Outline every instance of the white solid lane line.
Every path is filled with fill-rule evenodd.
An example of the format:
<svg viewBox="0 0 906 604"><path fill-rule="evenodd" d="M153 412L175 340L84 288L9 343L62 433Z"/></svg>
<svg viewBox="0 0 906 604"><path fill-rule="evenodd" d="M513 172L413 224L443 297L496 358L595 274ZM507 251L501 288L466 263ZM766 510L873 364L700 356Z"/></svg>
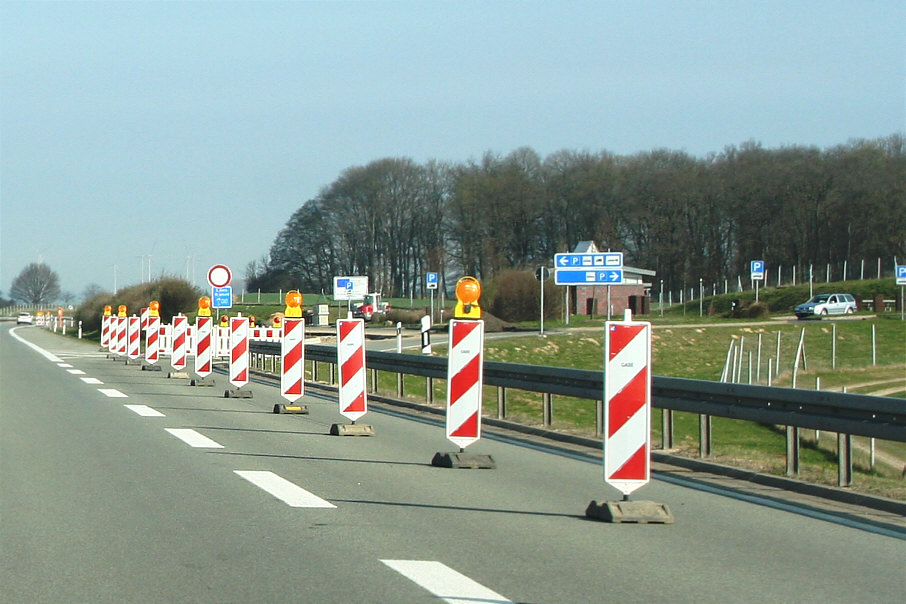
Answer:
<svg viewBox="0 0 906 604"><path fill-rule="evenodd" d="M127 395L115 389L98 389L98 391L108 397L113 398L128 398Z"/></svg>
<svg viewBox="0 0 906 604"><path fill-rule="evenodd" d="M152 408L145 405L133 405L127 404L123 406L139 415L145 417L165 417L164 414Z"/></svg>
<svg viewBox="0 0 906 604"><path fill-rule="evenodd" d="M179 429L167 428L166 431L191 446L197 448L224 448L222 445L212 440L192 429Z"/></svg>
<svg viewBox="0 0 906 604"><path fill-rule="evenodd" d="M269 471L250 471L234 470L236 474L281 500L291 507L310 508L336 508L336 506L287 480Z"/></svg>
<svg viewBox="0 0 906 604"><path fill-rule="evenodd" d="M472 604L477 603L512 604L510 600L437 561L403 560L380 560L385 564L433 594L451 604Z"/></svg>
<svg viewBox="0 0 906 604"><path fill-rule="evenodd" d="M24 339L15 332L20 328L13 328L8 333L17 340L22 343L31 348L52 362L58 363L63 361L58 357L38 346Z"/></svg>
<svg viewBox="0 0 906 604"><path fill-rule="evenodd" d="M102 385L103 383L102 381L96 378L92 377L83 377L79 379L88 384L97 385Z"/></svg>

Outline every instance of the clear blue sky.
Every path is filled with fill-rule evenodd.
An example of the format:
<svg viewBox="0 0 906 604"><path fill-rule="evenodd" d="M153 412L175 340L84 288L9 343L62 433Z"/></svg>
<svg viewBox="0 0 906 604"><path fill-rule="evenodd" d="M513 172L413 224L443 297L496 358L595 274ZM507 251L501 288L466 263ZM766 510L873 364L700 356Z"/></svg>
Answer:
<svg viewBox="0 0 906 604"><path fill-rule="evenodd" d="M855 138L877 138L906 130L906 2L693 1L321 2L3 2L0 9L0 290L7 295L12 280L28 263L43 260L60 275L63 289L79 296L91 282L111 290L141 281L150 254L152 274L191 275L202 286L209 266L225 262L239 278L248 262L262 257L292 213L348 167L391 156L459 161L529 145L543 156L562 149L631 153L664 147L703 156L752 139L770 148L794 144L830 147Z"/></svg>

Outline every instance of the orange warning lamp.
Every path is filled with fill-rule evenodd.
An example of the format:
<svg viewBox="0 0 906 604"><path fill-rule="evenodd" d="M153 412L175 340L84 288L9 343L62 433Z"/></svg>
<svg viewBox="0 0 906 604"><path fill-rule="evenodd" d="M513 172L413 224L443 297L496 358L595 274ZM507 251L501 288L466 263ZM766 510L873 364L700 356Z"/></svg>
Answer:
<svg viewBox="0 0 906 604"><path fill-rule="evenodd" d="M160 303L157 301L151 301L149 304L149 317L160 317L159 311L160 307Z"/></svg>
<svg viewBox="0 0 906 604"><path fill-rule="evenodd" d="M211 298L207 296L202 296L198 301L198 311L197 316L204 316L206 317L211 316L211 304L212 306Z"/></svg>
<svg viewBox="0 0 906 604"><path fill-rule="evenodd" d="M229 316L225 314L221 316L220 321L220 327L229 327Z"/></svg>
<svg viewBox="0 0 906 604"><path fill-rule="evenodd" d="M112 314L112 306L110 305L105 305L103 315L106 316L111 316Z"/></svg>
<svg viewBox="0 0 906 604"><path fill-rule="evenodd" d="M454 309L454 318L461 319L480 319L481 315L481 310L477 302L481 293L481 288L480 283L476 278L469 276L465 276L458 280L456 285L455 292L458 302Z"/></svg>
<svg viewBox="0 0 906 604"><path fill-rule="evenodd" d="M256 319L254 315L249 315L248 319L249 321L249 327L253 328L256 327Z"/></svg>
<svg viewBox="0 0 906 604"><path fill-rule="evenodd" d="M118 308L118 312L117 316L120 317L127 317L127 306L125 305L119 305Z"/></svg>
<svg viewBox="0 0 906 604"><path fill-rule="evenodd" d="M286 294L285 299L286 307L284 313L284 317L293 317L295 318L302 317L302 310L301 308L303 300L302 294L296 290L291 290Z"/></svg>

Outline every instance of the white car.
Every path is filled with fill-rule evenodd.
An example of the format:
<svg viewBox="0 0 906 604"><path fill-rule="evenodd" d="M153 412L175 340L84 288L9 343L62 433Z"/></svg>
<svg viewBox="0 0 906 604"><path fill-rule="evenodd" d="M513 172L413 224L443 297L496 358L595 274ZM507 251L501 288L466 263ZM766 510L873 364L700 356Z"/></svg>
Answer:
<svg viewBox="0 0 906 604"><path fill-rule="evenodd" d="M17 324L33 324L33 318L31 314L27 312L20 312L17 316Z"/></svg>
<svg viewBox="0 0 906 604"><path fill-rule="evenodd" d="M806 302L795 307L795 315L800 319L813 316L823 317L823 316L839 314L853 314L857 309L857 304L854 298L851 294L839 294L819 294L814 296Z"/></svg>

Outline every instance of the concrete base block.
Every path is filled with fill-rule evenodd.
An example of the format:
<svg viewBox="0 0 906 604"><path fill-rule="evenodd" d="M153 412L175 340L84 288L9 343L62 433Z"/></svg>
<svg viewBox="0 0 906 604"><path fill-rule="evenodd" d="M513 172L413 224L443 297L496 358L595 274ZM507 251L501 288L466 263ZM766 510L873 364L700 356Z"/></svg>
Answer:
<svg viewBox="0 0 906 604"><path fill-rule="evenodd" d="M172 371L168 373L168 378L173 379L189 379L189 375L188 372L182 371Z"/></svg>
<svg viewBox="0 0 906 604"><path fill-rule="evenodd" d="M198 377L191 379L190 384L191 386L204 387L212 387L216 385L215 379L209 376L204 377Z"/></svg>
<svg viewBox="0 0 906 604"><path fill-rule="evenodd" d="M141 365L143 361L136 359L128 359L128 358L124 360L124 365L130 366L134 366Z"/></svg>
<svg viewBox="0 0 906 604"><path fill-rule="evenodd" d="M276 414L308 414L309 412L307 405L295 405L275 404L273 411Z"/></svg>
<svg viewBox="0 0 906 604"><path fill-rule="evenodd" d="M162 369L159 365L143 364L141 368L142 371L149 371L158 372L162 371Z"/></svg>
<svg viewBox="0 0 906 604"><path fill-rule="evenodd" d="M470 469L496 469L496 463L490 455L461 452L450 452L448 453L436 452L432 460L431 465L436 467Z"/></svg>
<svg viewBox="0 0 906 604"><path fill-rule="evenodd" d="M373 427L371 425L361 424L332 424L330 430L330 434L336 436L374 436L375 434Z"/></svg>
<svg viewBox="0 0 906 604"><path fill-rule="evenodd" d="M252 390L246 389L229 389L224 391L224 398L253 398Z"/></svg>
<svg viewBox="0 0 906 604"><path fill-rule="evenodd" d="M651 523L672 524L675 520L667 505L648 501L622 500L624 501L591 502L586 510L586 517L591 519L614 523L633 523L646 524Z"/></svg>

